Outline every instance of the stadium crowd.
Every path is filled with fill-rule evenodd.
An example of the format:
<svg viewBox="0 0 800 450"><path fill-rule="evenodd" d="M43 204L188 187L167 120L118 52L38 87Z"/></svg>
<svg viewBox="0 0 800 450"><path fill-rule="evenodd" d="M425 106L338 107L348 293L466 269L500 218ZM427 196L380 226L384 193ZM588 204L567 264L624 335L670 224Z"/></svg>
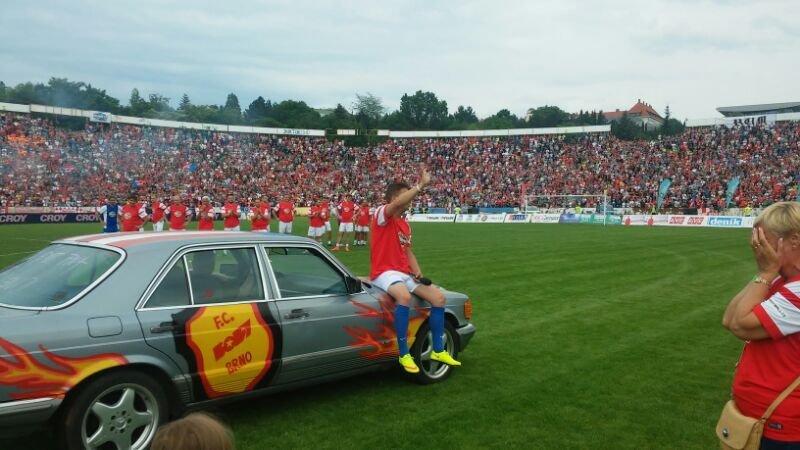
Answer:
<svg viewBox="0 0 800 450"><path fill-rule="evenodd" d="M656 201L660 182L665 178L673 180L664 205L674 208L723 208L728 180L738 176L741 181L734 200L736 206L758 206L796 198L800 163L800 124L792 122L746 128L687 128L683 134L655 141L624 142L608 134L577 136L542 135L499 138L398 139L365 147L347 147L343 142L309 137L222 133L207 131L88 123L80 132L59 128L50 119L24 114L0 113L0 199L5 205L34 206L96 206L111 193L120 194L135 190L165 199L177 193L188 197L193 204L204 194L219 202L232 192L242 203L263 194L273 202L287 195L306 206L320 195L328 197L354 191L374 204L380 202L383 188L390 178L413 179L421 162L429 166L435 180L420 200L426 207L471 206L520 206L522 185L528 194L602 194L606 189L613 206L649 210ZM538 206L558 206L558 201L540 199Z"/></svg>

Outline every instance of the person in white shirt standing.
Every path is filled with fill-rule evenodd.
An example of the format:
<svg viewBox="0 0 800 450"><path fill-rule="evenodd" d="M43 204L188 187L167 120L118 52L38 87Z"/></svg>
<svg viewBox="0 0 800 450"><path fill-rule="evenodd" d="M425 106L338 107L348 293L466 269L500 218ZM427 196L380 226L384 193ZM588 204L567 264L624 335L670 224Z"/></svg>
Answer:
<svg viewBox="0 0 800 450"><path fill-rule="evenodd" d="M151 196L150 203L152 206L152 211L151 220L153 224L153 230L158 232L163 231L164 227L165 217L165 213L167 206L160 200L155 196Z"/></svg>

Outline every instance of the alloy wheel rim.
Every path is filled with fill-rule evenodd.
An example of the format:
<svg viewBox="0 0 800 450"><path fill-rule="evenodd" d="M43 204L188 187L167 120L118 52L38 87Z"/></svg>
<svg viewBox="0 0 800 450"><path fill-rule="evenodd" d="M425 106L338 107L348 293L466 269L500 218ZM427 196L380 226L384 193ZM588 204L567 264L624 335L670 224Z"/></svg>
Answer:
<svg viewBox="0 0 800 450"><path fill-rule="evenodd" d="M153 438L160 418L158 404L153 393L137 384L119 384L106 389L93 400L84 415L81 425L82 442L86 448L93 449L115 448L121 450L143 450L149 445Z"/></svg>

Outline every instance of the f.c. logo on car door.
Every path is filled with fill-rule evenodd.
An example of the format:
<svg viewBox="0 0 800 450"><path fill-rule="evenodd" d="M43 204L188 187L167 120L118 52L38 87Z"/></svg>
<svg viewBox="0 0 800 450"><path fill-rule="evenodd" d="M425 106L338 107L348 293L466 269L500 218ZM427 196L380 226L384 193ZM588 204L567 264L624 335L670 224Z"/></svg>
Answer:
<svg viewBox="0 0 800 450"><path fill-rule="evenodd" d="M246 392L267 385L276 371L280 360L281 342L280 329L272 319L267 306L263 303L211 306L194 310L185 310L175 316L176 323L184 323L184 333L176 333L178 351L186 357L193 375L200 379L196 386L202 385L202 393L196 389L195 393L207 398L214 398Z"/></svg>

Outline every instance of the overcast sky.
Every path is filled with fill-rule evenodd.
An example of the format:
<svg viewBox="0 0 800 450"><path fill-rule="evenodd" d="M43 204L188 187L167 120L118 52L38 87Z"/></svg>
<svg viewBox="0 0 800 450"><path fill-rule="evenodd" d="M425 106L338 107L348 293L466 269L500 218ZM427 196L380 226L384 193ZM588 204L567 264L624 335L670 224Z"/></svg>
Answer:
<svg viewBox="0 0 800 450"><path fill-rule="evenodd" d="M391 109L398 108L401 95L419 90L432 91L447 102L451 112L459 105L471 105L481 118L506 108L521 116L530 107L551 104L567 110L630 108L640 97L662 112L668 103L677 119L717 117L715 107L800 100L800 4L797 0L741 1L737 0L605 1L467 1L191 1L141 0L135 1L35 0L0 6L0 79L10 86L23 81L46 81L51 75L89 82L126 103L134 86L145 95L156 92L171 98L174 107L184 92L196 103L223 104L229 91L237 94L243 109L258 95L274 100L301 99L313 107L334 107L338 102L350 108L356 93L373 92Z"/></svg>

